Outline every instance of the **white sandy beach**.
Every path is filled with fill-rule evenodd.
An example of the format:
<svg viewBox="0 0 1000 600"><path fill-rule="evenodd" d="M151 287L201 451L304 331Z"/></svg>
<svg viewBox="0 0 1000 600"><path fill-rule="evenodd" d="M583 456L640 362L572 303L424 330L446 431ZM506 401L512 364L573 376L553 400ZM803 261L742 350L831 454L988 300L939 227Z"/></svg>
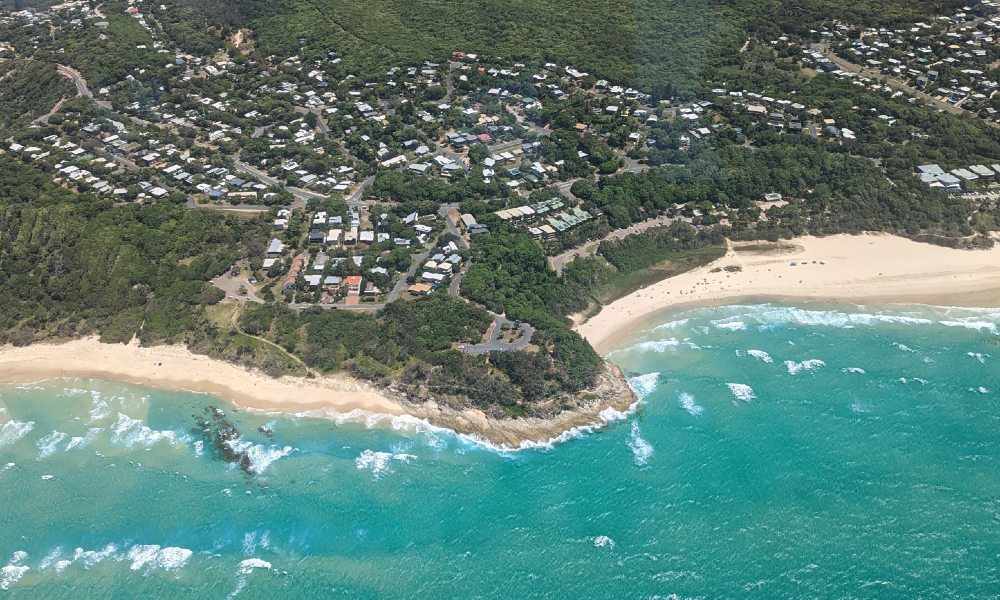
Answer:
<svg viewBox="0 0 1000 600"><path fill-rule="evenodd" d="M764 248L759 244L733 244L724 257L708 265L654 284L607 305L596 315L577 326L577 330L600 351L605 351L632 333L657 313L673 308L727 304L750 300L816 300L865 304L892 303L917 303L943 306L1000 307L1000 246L988 251L957 250L919 243L895 236L869 234L856 236L805 237ZM736 266L742 270L728 273L722 268Z"/></svg>
<svg viewBox="0 0 1000 600"><path fill-rule="evenodd" d="M386 397L377 390L346 376L336 375L312 379L292 377L272 378L229 363L193 353L180 346L140 347L136 342L130 345L101 343L94 337L57 344L46 343L17 348L10 346L0 347L0 383L21 383L61 377L85 377L114 380L173 390L185 390L214 394L244 407L292 412L320 409L328 409L346 413L356 409L399 416L405 412L402 406Z"/></svg>
<svg viewBox="0 0 1000 600"><path fill-rule="evenodd" d="M526 443L544 443L576 427L602 426L606 424L599 416L604 409L627 410L635 400L622 378L604 376L598 390L604 392L597 401L549 418L492 419L479 409L455 409L435 403L411 404L396 400L382 390L344 374L337 374L313 378L291 377L273 378L227 362L196 354L178 345L141 347L137 344L103 344L94 337L60 343L39 343L24 347L0 346L0 383L24 383L75 377L117 381L168 390L208 393L241 407L291 414L301 414L338 419L344 415L360 413L366 422L371 415L409 416L460 432L474 435L503 447L517 448Z"/></svg>

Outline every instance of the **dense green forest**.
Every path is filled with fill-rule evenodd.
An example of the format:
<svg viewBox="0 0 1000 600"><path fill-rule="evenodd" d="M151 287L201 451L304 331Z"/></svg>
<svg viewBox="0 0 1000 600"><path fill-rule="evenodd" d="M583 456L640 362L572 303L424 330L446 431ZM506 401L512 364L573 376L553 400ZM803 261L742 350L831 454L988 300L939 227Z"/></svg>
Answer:
<svg viewBox="0 0 1000 600"><path fill-rule="evenodd" d="M197 307L219 301L223 295L206 281L227 269L245 245L264 242L255 238L254 226L214 213L188 210L171 204L115 207L86 195L76 195L56 185L46 176L5 157L0 157L0 305L0 331L4 342L26 343L49 336L67 337L99 332L105 341L125 342L137 335L146 342L187 341L204 329L203 318Z"/></svg>
<svg viewBox="0 0 1000 600"><path fill-rule="evenodd" d="M456 400L459 407L470 403L498 417L541 413L544 401L580 389L561 362L562 354L549 352L544 347L538 352L507 352L486 356L467 355L456 349L456 344L479 342L493 318L483 309L443 294L435 294L423 300L394 302L376 314L358 314L336 310L310 309L298 315L281 305L249 306L241 319L241 326L248 334L266 337L302 359L309 366L325 371L342 368L358 377L391 386L416 403L432 399L445 404Z"/></svg>
<svg viewBox="0 0 1000 600"><path fill-rule="evenodd" d="M69 64L81 72L95 92L102 86L114 84L124 80L130 75L134 76L144 70L147 76L158 74L169 60L168 56L157 52L152 35L135 19L125 13L126 3L117 1L103 2L103 8L106 13L107 28L101 29L92 24L78 28L66 28L57 33L53 39L39 49L35 56L53 63Z"/></svg>
<svg viewBox="0 0 1000 600"><path fill-rule="evenodd" d="M8 131L27 124L34 119L47 113L62 98L73 94L75 89L70 81L58 73L54 65L30 60L15 60L0 63L0 132Z"/></svg>
<svg viewBox="0 0 1000 600"><path fill-rule="evenodd" d="M195 3L187 0L180 4L198 11L211 23L226 28L250 26L262 51L322 58L332 51L344 57L345 70L357 73L381 71L387 66L443 59L456 50L479 53L500 59L549 60L626 84L639 85L659 97L698 90L704 68L739 47L749 32L774 37L789 31L804 31L835 19L887 23L911 21L931 8L961 6L954 0L891 1L874 3L851 0L821 0L806 3L783 0L590 0L476 0L467 2L387 0L356 2L348 0L279 0L271 3L216 0Z"/></svg>

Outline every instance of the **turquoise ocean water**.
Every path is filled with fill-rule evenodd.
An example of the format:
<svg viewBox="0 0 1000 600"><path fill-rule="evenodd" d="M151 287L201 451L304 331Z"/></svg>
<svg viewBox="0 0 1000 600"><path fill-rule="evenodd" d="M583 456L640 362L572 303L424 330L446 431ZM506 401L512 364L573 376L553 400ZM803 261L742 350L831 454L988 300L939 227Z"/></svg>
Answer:
<svg viewBox="0 0 1000 600"><path fill-rule="evenodd" d="M205 395L167 392L92 380L50 381L0 388L0 598L275 598L726 598L987 598L1000 592L1000 312L944 308L756 305L699 309L668 315L609 356L627 372L643 401L637 413L550 447L505 453L406 419L376 424L361 417L335 421L237 412ZM221 406L241 437L233 444L247 459L242 468L221 459L198 425L212 405Z"/></svg>

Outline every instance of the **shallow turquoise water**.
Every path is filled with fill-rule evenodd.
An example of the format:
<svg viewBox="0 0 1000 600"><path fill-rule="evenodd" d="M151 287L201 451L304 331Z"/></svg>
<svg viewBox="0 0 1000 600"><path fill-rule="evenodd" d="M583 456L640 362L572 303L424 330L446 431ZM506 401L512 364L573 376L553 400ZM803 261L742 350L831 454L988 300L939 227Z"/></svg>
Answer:
<svg viewBox="0 0 1000 600"><path fill-rule="evenodd" d="M637 414L548 449L500 453L441 430L405 420L376 424L254 414L225 408L253 462L254 476L220 460L197 426L213 398L89 380L53 381L0 388L0 595L14 598L239 597L451 598L880 597L997 597L1000 577L1000 312L932 308L794 307L767 305L701 309L670 315L609 357L625 369L644 401Z"/></svg>

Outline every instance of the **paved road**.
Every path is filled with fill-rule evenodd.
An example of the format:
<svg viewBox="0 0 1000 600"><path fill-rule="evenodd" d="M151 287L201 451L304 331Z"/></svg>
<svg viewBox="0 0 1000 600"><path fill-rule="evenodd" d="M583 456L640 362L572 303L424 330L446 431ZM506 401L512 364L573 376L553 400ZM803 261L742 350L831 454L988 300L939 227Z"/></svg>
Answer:
<svg viewBox="0 0 1000 600"><path fill-rule="evenodd" d="M518 124L541 136L546 137L550 136L552 134L552 130L548 129L526 121L522 115L514 110L511 105L506 105L507 111L514 116Z"/></svg>
<svg viewBox="0 0 1000 600"><path fill-rule="evenodd" d="M445 80L446 94L442 101L444 103L450 103L454 92L454 71L460 67L461 63L454 61L449 61L448 66L448 71Z"/></svg>
<svg viewBox="0 0 1000 600"><path fill-rule="evenodd" d="M407 279L415 276L416 271L419 267L430 256L431 250L425 250L425 251L411 258L411 264L406 274L400 275L399 279L394 287L390 292L387 299L387 303L397 300L399 297L408 286Z"/></svg>
<svg viewBox="0 0 1000 600"><path fill-rule="evenodd" d="M454 277L449 287L449 295L456 298L460 297L460 290L461 282L471 264L471 262L465 265Z"/></svg>
<svg viewBox="0 0 1000 600"><path fill-rule="evenodd" d="M258 297L255 293L253 287L245 275L236 276L232 276L231 272L227 272L222 275L213 279L211 283L216 287L225 292L227 298L241 302L252 302L260 304L264 304L264 300ZM242 285L246 290L246 295L240 295L239 290Z"/></svg>
<svg viewBox="0 0 1000 600"><path fill-rule="evenodd" d="M364 179L360 186L357 187L355 191L345 198L345 200L350 207L357 209L362 203L362 198L365 191L372 183L376 177L373 174Z"/></svg>
<svg viewBox="0 0 1000 600"><path fill-rule="evenodd" d="M626 164L625 166L619 173L625 172L630 173L641 173L650 169L649 165L640 163L635 159L625 156L624 157Z"/></svg>
<svg viewBox="0 0 1000 600"><path fill-rule="evenodd" d="M534 332L533 328L527 323L518 324L501 316L495 316L490 338L487 342L462 346L462 351L467 354L479 355L497 351L512 351L523 350L528 347L531 343ZM500 341L499 336L504 325L515 327L520 330L521 335L517 341L510 343Z"/></svg>
<svg viewBox="0 0 1000 600"><path fill-rule="evenodd" d="M292 209L304 207L309 199L326 199L327 195L291 186L287 186L264 171L242 161L238 155L233 160L234 167L239 170L253 175L266 184L283 188L293 195L296 199L291 206Z"/></svg>
<svg viewBox="0 0 1000 600"><path fill-rule="evenodd" d="M555 187L559 194L569 199L576 200L576 197L572 194L571 189L572 185L582 178L574 178L563 182L561 182L555 185Z"/></svg>
<svg viewBox="0 0 1000 600"><path fill-rule="evenodd" d="M462 235L456 223L451 219L450 212L457 207L457 205L451 204L442 204L439 210L439 214L444 220L447 232L458 238L456 244L461 248L469 248L469 245L467 241Z"/></svg>
<svg viewBox="0 0 1000 600"><path fill-rule="evenodd" d="M89 88L86 79L75 69L66 65L57 65L57 69L60 74L71 79L77 88L79 95L92 99L94 99L94 95ZM95 103L102 108L111 109L110 102L95 100Z"/></svg>

